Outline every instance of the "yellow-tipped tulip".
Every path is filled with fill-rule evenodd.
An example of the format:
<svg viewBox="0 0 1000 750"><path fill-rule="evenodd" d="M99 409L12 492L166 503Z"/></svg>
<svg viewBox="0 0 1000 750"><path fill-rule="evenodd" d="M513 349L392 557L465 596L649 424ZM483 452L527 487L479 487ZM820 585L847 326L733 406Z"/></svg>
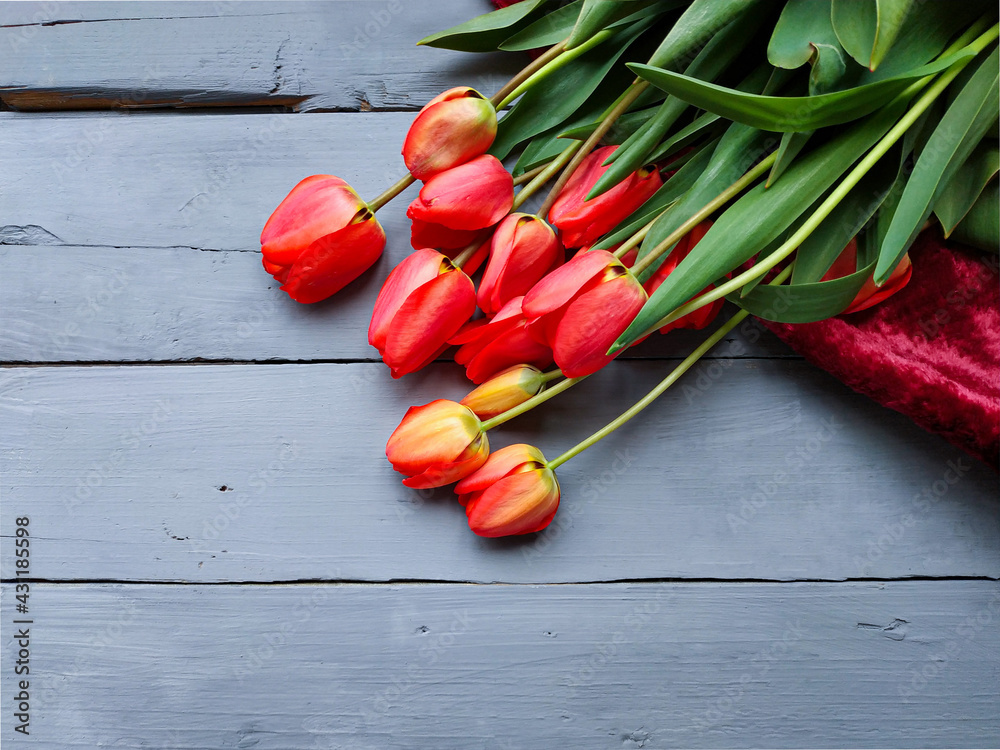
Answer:
<svg viewBox="0 0 1000 750"><path fill-rule="evenodd" d="M487 419L500 414L523 403L540 392L545 382L543 374L539 369L530 365L522 364L513 366L497 374L469 393L460 403L468 407L481 419Z"/></svg>

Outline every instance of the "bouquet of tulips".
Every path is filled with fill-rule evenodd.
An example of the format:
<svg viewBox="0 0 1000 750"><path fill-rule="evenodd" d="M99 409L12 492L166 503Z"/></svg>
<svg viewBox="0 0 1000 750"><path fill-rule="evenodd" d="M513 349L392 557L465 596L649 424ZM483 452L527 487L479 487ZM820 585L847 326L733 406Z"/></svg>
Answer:
<svg viewBox="0 0 1000 750"><path fill-rule="evenodd" d="M574 0L525 0L424 39L421 43L465 51L532 50L535 59L492 97L462 86L434 97L417 115L401 148L408 175L373 200L365 202L345 181L330 175L307 176L274 211L261 234L264 267L293 299L310 304L334 294L377 261L386 239L374 213L416 180L423 185L408 209L414 251L389 274L376 300L368 336L395 378L415 372L457 344L455 358L476 386L461 402L439 400L409 409L387 443L386 456L410 488L433 488L453 484L475 534L497 536L537 532L551 522L560 500L556 468L643 410L747 315L795 324L869 308L904 286L910 277L908 248L928 221L939 221L946 235L997 252L998 29L995 2L930 3L907 0ZM610 424L554 460L531 445L509 445L491 453L487 432L574 385L650 334L707 327L727 298L740 308L645 397ZM537 193L538 210L520 210Z"/></svg>

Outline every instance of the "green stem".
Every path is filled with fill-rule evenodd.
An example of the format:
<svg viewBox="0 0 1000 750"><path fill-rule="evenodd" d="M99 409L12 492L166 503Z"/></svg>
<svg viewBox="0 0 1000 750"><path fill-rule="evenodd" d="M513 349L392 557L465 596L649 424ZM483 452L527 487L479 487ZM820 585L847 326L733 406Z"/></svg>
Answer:
<svg viewBox="0 0 1000 750"><path fill-rule="evenodd" d="M373 213L377 211L413 183L415 179L411 174L407 174L391 186L374 200L368 202L368 206Z"/></svg>
<svg viewBox="0 0 1000 750"><path fill-rule="evenodd" d="M648 82L636 79L617 101L606 111L601 122L595 130L579 147L574 156L551 189L545 201L539 211L538 216L544 218L554 203L562 189L568 181L575 170L613 125L621 115L625 113L628 109L649 86Z"/></svg>
<svg viewBox="0 0 1000 750"><path fill-rule="evenodd" d="M488 431L528 411L538 405L560 393L589 376L583 376L575 378L568 378L545 390L517 406L482 423L482 430Z"/></svg>
<svg viewBox="0 0 1000 750"><path fill-rule="evenodd" d="M546 169L547 167L551 165L551 161L543 164L531 170L525 172L512 180L515 187L531 181Z"/></svg>
<svg viewBox="0 0 1000 750"><path fill-rule="evenodd" d="M647 407L672 385L707 352L750 314L745 310L741 310L704 341L649 393L616 419L547 464L549 469L555 469L610 434L629 421ZM787 279L791 272L790 266L781 272L771 283L777 285Z"/></svg>
<svg viewBox="0 0 1000 750"><path fill-rule="evenodd" d="M766 273L791 254L820 224L848 194L874 165L903 135L944 91L961 71L973 58L969 57L958 61L938 78L916 103L862 159L817 209L788 240L771 254L746 271L712 290L681 306L651 327L648 332L655 330L703 306L734 292L750 282ZM998 24L994 26L969 46L977 53L998 37ZM915 82L899 95L900 99L911 97L931 81L934 76L927 76Z"/></svg>
<svg viewBox="0 0 1000 750"><path fill-rule="evenodd" d="M460 269L467 263L486 242L488 238L475 240L467 246L457 255L452 260L453 264Z"/></svg>
<svg viewBox="0 0 1000 750"><path fill-rule="evenodd" d="M543 54L534 60L517 74L489 99L497 110L505 106L505 101L511 93L517 89L537 72L562 54L566 39L550 48Z"/></svg>
<svg viewBox="0 0 1000 750"><path fill-rule="evenodd" d="M543 383L547 383L558 378L564 376L561 370L557 368L551 371L542 374L541 377Z"/></svg>
<svg viewBox="0 0 1000 750"><path fill-rule="evenodd" d="M664 211L657 215L624 242L613 254L617 258L621 258L640 243L645 237L656 222L673 204L671 204Z"/></svg>
<svg viewBox="0 0 1000 750"><path fill-rule="evenodd" d="M572 142L518 193L514 200L512 210L516 210L532 195L548 182L571 158L580 145L580 142ZM540 212L538 216L544 220L544 216Z"/></svg>
<svg viewBox="0 0 1000 750"><path fill-rule="evenodd" d="M565 41L549 50L550 52L557 47L561 49L556 55L545 61L509 92L502 90L496 95L494 103L497 109L501 109L509 104L539 82L595 46L610 37L615 32L605 29L592 37L582 44L570 50L562 50ZM505 93L503 97L499 97L501 93Z"/></svg>
<svg viewBox="0 0 1000 750"><path fill-rule="evenodd" d="M777 157L777 153L773 152L708 203L652 249L649 254L635 264L631 270L634 275L639 276L665 252L671 248L682 238L703 221L770 169Z"/></svg>

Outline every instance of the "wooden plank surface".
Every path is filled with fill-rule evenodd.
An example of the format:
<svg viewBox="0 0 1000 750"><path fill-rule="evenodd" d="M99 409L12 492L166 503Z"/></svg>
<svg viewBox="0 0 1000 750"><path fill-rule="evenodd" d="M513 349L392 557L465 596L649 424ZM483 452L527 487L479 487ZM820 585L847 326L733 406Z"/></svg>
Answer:
<svg viewBox="0 0 1000 750"><path fill-rule="evenodd" d="M403 0L349 0L269 3L220 0L213 2L144 2L19 2L0 5L0 101L19 110L229 106L242 105L291 107L299 111L331 110L416 109L457 80L491 94L524 63L513 55L471 55L415 46L421 37L492 9L487 0L419 2Z"/></svg>
<svg viewBox="0 0 1000 750"><path fill-rule="evenodd" d="M385 441L409 405L443 397L460 398L468 389L455 365L437 365L407 380L392 382L382 364L236 365L17 368L4 371L0 403L8 425L2 436L2 529L8 534L16 515L36 515L36 573L48 580L149 580L246 581L337 579L409 579L548 582L662 578L823 579L1000 575L1000 537L995 474L898 416L856 395L802 361L731 360L702 365L640 419L559 470L564 501L552 529L536 537L492 541L476 538L466 527L464 513L447 490L420 493L404 488L383 455ZM627 362L608 368L535 412L490 434L494 447L526 440L553 457L615 416L663 377L666 362ZM13 557L3 559L3 578L13 577Z"/></svg>
<svg viewBox="0 0 1000 750"><path fill-rule="evenodd" d="M449 750L563 747L587 750L620 748L871 747L995 747L1000 740L995 712L1000 696L1000 589L995 582L958 581L874 584L615 584L599 586L319 585L269 586L34 586L31 593L31 737L11 746L62 748L191 748ZM3 670L4 695L16 695L13 673ZM9 634L2 643L6 657L15 654L16 640Z"/></svg>

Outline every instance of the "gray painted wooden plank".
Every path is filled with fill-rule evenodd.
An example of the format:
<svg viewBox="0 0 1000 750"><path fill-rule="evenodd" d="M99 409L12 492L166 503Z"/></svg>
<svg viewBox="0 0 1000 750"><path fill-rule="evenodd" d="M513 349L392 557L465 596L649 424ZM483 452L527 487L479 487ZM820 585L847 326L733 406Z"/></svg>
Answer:
<svg viewBox="0 0 1000 750"><path fill-rule="evenodd" d="M302 110L403 108L416 109L444 89L462 82L491 94L527 61L520 55L472 55L416 46L419 38L492 9L487 0L448 0L429 3L400 0L336 0L332 2L243 2L227 0L208 2L87 3L67 2L4 3L0 11L0 99L15 109L141 108L171 106L280 105Z"/></svg>
<svg viewBox="0 0 1000 750"><path fill-rule="evenodd" d="M600 586L313 585L236 587L103 585L33 585L31 596L30 738L17 738L9 728L11 705L5 707L5 739L12 747L79 748L241 748L299 750L579 748L996 747L1000 737L996 707L1000 698L1000 588L980 580L875 584L615 584ZM17 694L12 668L1 674L5 696ZM2 646L10 664L18 646L9 629Z"/></svg>
<svg viewBox="0 0 1000 750"><path fill-rule="evenodd" d="M458 367L443 364L394 383L382 364L238 365L8 368L1 371L3 508L0 526L9 535L14 516L30 514L37 538L33 571L46 579L223 581L419 579L473 581L552 582L648 578L823 579L1000 575L1000 532L995 474L904 419L862 398L800 360L732 360L699 366L643 418L559 469L564 501L553 527L536 537L483 541L469 532L462 509L448 490L418 493L404 488L383 455L384 443L409 405L465 393ZM538 444L551 458L602 425L646 392L666 371L666 362L619 362L531 414L492 433L494 448L519 441ZM12 558L3 557L0 572L13 576Z"/></svg>
<svg viewBox="0 0 1000 750"><path fill-rule="evenodd" d="M137 114L29 115L4 112L0 116L0 148L5 155L5 168L0 179L0 243L94 245L121 247L191 247L207 249L259 251L259 233L271 212L298 181L312 173L335 173L350 182L365 197L372 198L406 172L399 153L412 113L327 114L302 117L286 114L183 116L151 113ZM406 204L417 195L413 186L378 215L398 247L409 245L409 224L405 217Z"/></svg>
<svg viewBox="0 0 1000 750"><path fill-rule="evenodd" d="M394 241L377 267L329 301L316 305L301 305L290 300L262 269L258 253L205 252L190 248L107 248L56 246L0 246L0 360L8 362L155 361L202 359L211 360L301 360L377 358L377 351L367 344L367 329L376 294L389 270L410 248ZM745 323L713 350L709 357L796 356L755 321ZM685 357L709 332L674 331L668 337L654 336L624 356L628 357Z"/></svg>

